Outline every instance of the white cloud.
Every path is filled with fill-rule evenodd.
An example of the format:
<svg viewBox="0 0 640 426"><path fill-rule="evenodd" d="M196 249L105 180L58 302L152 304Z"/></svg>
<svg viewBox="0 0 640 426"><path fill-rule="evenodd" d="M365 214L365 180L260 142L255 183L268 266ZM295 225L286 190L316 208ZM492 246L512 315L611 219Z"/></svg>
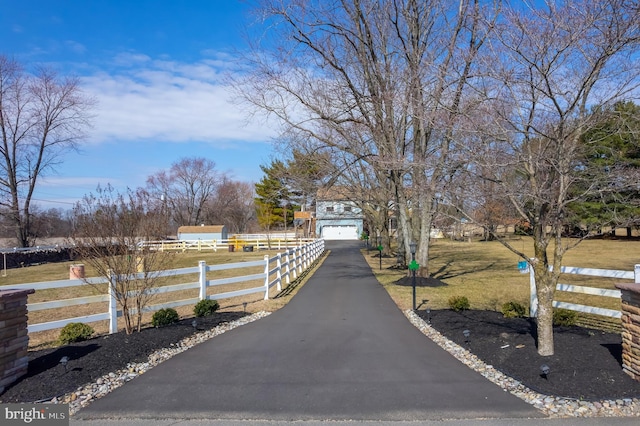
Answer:
<svg viewBox="0 0 640 426"><path fill-rule="evenodd" d="M113 64L121 66L131 66L151 62L151 58L148 56L143 54L127 52L122 52L114 57Z"/></svg>
<svg viewBox="0 0 640 426"><path fill-rule="evenodd" d="M198 141L225 144L235 141L261 142L269 140L276 132L260 119L248 122L246 112L232 100L232 95L223 81L222 72L227 70L233 65L223 59L208 59L195 63L182 63L166 60L153 60L145 55L124 53L117 56L111 64L117 66L113 72L102 72L82 78L84 91L98 100L94 125L90 139L95 142L118 140L154 140L176 142Z"/></svg>
<svg viewBox="0 0 640 426"><path fill-rule="evenodd" d="M77 54L83 54L85 53L87 49L86 48L83 44L76 42L72 40L68 40L64 42L68 49Z"/></svg>

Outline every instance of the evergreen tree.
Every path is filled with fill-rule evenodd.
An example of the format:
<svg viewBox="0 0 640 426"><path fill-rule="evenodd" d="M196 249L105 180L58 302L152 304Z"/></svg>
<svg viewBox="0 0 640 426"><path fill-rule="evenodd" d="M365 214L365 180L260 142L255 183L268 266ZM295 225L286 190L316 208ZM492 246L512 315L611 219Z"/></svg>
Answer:
<svg viewBox="0 0 640 426"><path fill-rule="evenodd" d="M606 225L616 227L627 227L630 234L631 227L640 227L640 188L637 182L637 176L640 169L640 107L632 102L619 102L608 108L596 108L593 112L595 123L583 136L585 151L585 157L583 165L583 178L577 188L575 193L588 190L590 196L570 206L571 215L570 220L574 227L586 226L588 231ZM597 191L593 191L593 185L598 186Z"/></svg>
<svg viewBox="0 0 640 426"><path fill-rule="evenodd" d="M261 169L265 175L255 187L257 197L255 199L256 209L259 225L266 230L270 230L278 226L287 227L293 223L293 213L295 206L291 201L291 193L287 184L287 170L285 164L279 160L275 160L268 166L260 165Z"/></svg>

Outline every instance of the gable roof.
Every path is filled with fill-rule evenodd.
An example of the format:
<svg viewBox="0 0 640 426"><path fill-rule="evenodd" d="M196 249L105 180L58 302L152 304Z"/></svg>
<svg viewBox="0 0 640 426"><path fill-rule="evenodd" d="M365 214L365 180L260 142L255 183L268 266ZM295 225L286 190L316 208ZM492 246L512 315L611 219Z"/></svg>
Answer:
<svg viewBox="0 0 640 426"><path fill-rule="evenodd" d="M329 187L323 187L318 189L317 194L317 201L338 201L345 200L354 201L354 196L353 189L346 186L333 186Z"/></svg>

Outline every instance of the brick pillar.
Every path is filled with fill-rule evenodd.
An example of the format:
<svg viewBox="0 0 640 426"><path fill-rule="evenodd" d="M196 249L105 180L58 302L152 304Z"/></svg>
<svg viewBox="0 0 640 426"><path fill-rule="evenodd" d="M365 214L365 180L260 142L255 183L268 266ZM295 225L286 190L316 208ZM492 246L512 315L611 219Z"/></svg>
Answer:
<svg viewBox="0 0 640 426"><path fill-rule="evenodd" d="M622 333L622 346L623 370L630 376L640 382L640 284L624 283L620 283L615 286L621 291L622 309L621 307L623 332Z"/></svg>
<svg viewBox="0 0 640 426"><path fill-rule="evenodd" d="M0 395L6 387L28 372L28 357L27 353L29 340L27 332L27 295L35 292L31 289L27 290L0 290Z"/></svg>

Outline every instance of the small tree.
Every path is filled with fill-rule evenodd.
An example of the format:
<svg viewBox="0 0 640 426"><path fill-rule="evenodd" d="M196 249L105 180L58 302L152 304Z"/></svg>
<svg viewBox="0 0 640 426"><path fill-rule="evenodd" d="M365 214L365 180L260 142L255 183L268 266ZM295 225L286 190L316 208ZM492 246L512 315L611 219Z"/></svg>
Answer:
<svg viewBox="0 0 640 426"><path fill-rule="evenodd" d="M167 268L170 257L170 253L152 250L139 242L151 240L165 226L164 217L161 211L149 208L149 194L142 190L129 191L124 195L117 192L109 186L105 189L99 187L95 194L87 195L74 206L74 227L72 241L80 258L102 276L108 279L117 301L123 312L126 333L130 335L135 330L140 331L141 327L143 311L153 297L151 290L159 284L159 271Z"/></svg>
<svg viewBox="0 0 640 426"><path fill-rule="evenodd" d="M540 356L554 355L553 327L553 301L565 253L578 242L563 237L571 207L598 196L602 188L625 187L621 182L623 175L597 172L598 179L590 179L593 161L587 161L591 150L582 138L595 122L589 109L590 105L611 106L635 90L640 79L640 70L633 60L640 50L638 34L638 5L631 2L599 0L572 0L561 2L546 2L539 7L521 7L515 3L508 5L496 26L496 35L492 41L492 56L486 64L486 74L482 87L487 96L484 117L475 117L473 137L483 136L480 144L467 144L473 172L485 180L493 183L495 196L507 201L523 220L529 224L532 233L534 258L530 261L535 278L538 302L537 323L537 345ZM525 260L529 257L511 242L501 239L504 245Z"/></svg>

